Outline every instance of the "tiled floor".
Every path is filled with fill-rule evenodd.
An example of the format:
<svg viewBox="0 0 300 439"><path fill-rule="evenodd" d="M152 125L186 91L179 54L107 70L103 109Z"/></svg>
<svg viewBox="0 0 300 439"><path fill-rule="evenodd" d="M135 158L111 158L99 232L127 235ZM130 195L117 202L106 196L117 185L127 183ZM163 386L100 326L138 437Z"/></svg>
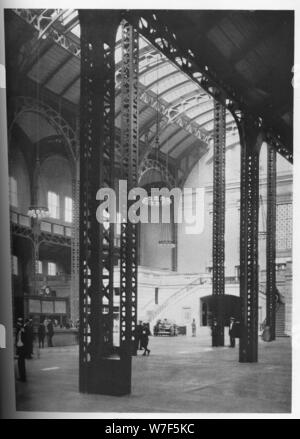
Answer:
<svg viewBox="0 0 300 439"><path fill-rule="evenodd" d="M150 337L150 345L151 353L149 357L140 356L133 358L132 377L132 393L127 396L118 397L82 394L78 393L78 347L73 347L45 349L40 351L40 357L27 361L28 383L17 382L17 410L24 411L86 412L143 413L155 412L188 413L289 413L291 409L291 339L281 338L271 343L259 342L259 362L254 364L242 364L238 362L238 348L211 348L209 333L203 332L196 338L180 336L174 338Z"/></svg>

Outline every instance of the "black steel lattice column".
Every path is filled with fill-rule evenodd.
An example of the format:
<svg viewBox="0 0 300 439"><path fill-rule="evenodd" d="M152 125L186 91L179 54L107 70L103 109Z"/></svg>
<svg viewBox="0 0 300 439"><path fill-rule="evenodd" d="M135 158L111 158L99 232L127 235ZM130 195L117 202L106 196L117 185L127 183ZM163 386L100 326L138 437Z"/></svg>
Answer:
<svg viewBox="0 0 300 439"><path fill-rule="evenodd" d="M121 158L122 178L127 181L127 193L131 189L137 186L138 174L138 81L139 53L139 39L137 31L127 22L123 19L122 24L122 57L121 80L121 97L122 101L121 118ZM136 355L135 331L137 322L137 287L138 265L138 225L130 222L127 217L121 219L120 275L120 326L121 330L120 339L120 343L122 355L127 356Z"/></svg>
<svg viewBox="0 0 300 439"><path fill-rule="evenodd" d="M267 204L266 247L266 324L270 329L270 339L275 341L276 335L276 277L275 263L276 259L276 151L274 147L268 144L267 167Z"/></svg>
<svg viewBox="0 0 300 439"><path fill-rule="evenodd" d="M213 289L212 293L215 298L213 314L214 323L212 333L212 346L224 346L224 325L222 299L224 295L225 285L224 269L225 251L225 243L224 239L225 229L225 157L226 135L226 110L224 106L216 101L214 101L214 151L213 174L213 246L212 250L213 254Z"/></svg>
<svg viewBox="0 0 300 439"><path fill-rule="evenodd" d="M115 37L120 18L118 11L100 10L79 10L81 29L81 90L80 113L80 263L79 271L80 287L80 390L84 392L117 395L129 393L131 388L131 364L123 360L113 345L113 286L114 224L110 224L108 228L98 222L96 216L97 206L96 195L99 189L106 187L114 188L114 130L115 108Z"/></svg>
<svg viewBox="0 0 300 439"><path fill-rule="evenodd" d="M71 284L72 288L71 293L71 306L70 312L71 318L75 324L79 317L79 211L80 213L79 204L80 187L79 176L79 159L77 156L77 161L75 165L75 175L72 181L72 188L73 210L73 219L72 217L73 225L72 230L71 253Z"/></svg>
<svg viewBox="0 0 300 439"><path fill-rule="evenodd" d="M240 212L240 281L241 315L239 362L257 362L258 350L258 224L259 202L259 156L262 139L258 126L250 118L244 117L238 123L241 146L241 189Z"/></svg>

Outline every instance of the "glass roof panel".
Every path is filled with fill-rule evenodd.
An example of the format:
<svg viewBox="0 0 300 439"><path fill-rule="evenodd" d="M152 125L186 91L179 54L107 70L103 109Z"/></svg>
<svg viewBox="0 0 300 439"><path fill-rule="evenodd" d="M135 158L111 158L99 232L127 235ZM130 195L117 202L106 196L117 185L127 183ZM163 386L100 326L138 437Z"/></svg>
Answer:
<svg viewBox="0 0 300 439"><path fill-rule="evenodd" d="M178 84L182 82L182 76L181 72L174 70L174 74L165 78L158 82L160 83L153 85L155 86L150 89L154 92L159 94L159 95L163 93L169 88L173 87Z"/></svg>
<svg viewBox="0 0 300 439"><path fill-rule="evenodd" d="M196 99L192 101L190 101L190 107L186 107L186 114L187 114L189 118L195 118L198 114L199 116L202 114L208 111L213 110L213 101L212 99L207 101L204 100L202 104L199 100L198 103Z"/></svg>
<svg viewBox="0 0 300 439"><path fill-rule="evenodd" d="M206 123L205 124L203 127L205 130L209 131L213 130L214 126L214 122L215 121L211 120ZM210 115L209 119L211 119L212 115Z"/></svg>
<svg viewBox="0 0 300 439"><path fill-rule="evenodd" d="M67 10L63 13L61 21L62 21L63 26L67 26L70 21L77 16L78 16L78 14L77 10L73 10L69 9L70 10Z"/></svg>
<svg viewBox="0 0 300 439"><path fill-rule="evenodd" d="M71 32L79 38L80 38L80 25L78 24L73 28L72 28Z"/></svg>
<svg viewBox="0 0 300 439"><path fill-rule="evenodd" d="M164 93L163 98L165 100L168 102L172 102L177 99L186 94L194 90L196 91L199 87L194 83L191 81L187 82L186 78L184 78L183 81L177 81L178 85L179 86L175 88L169 92ZM179 84L182 83L182 85ZM169 88L171 87L166 87Z"/></svg>
<svg viewBox="0 0 300 439"><path fill-rule="evenodd" d="M172 64L166 63L162 63L164 64L159 64L157 68L153 69L149 69L151 70L144 73L140 74L140 81L143 85L147 86L151 84L170 73L175 71L177 70ZM157 65L157 60L156 63Z"/></svg>
<svg viewBox="0 0 300 439"><path fill-rule="evenodd" d="M209 112L205 114L200 114L198 118L196 119L195 120L195 124L196 122L199 126L200 125L204 124L212 119L213 115L213 113L211 112Z"/></svg>

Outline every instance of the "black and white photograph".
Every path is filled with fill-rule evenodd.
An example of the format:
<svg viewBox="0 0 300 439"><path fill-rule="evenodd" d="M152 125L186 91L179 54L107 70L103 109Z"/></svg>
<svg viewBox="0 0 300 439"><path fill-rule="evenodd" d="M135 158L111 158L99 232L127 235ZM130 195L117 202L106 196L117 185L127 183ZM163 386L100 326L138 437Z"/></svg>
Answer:
<svg viewBox="0 0 300 439"><path fill-rule="evenodd" d="M30 8L23 1L8 3L1 9L0 88L1 173L0 418L97 417L101 418L186 417L293 417L300 413L297 397L298 368L295 364L300 345L300 320L296 313L297 298L297 223L295 219L297 141L296 95L300 82L295 33L298 13L295 2L245 2L186 2L155 2L140 10L142 4L81 2L77 9L49 2L33 2ZM187 433L178 427L167 424L168 433ZM115 423L107 433L125 433ZM155 423L149 433L161 433ZM138 427L129 431L132 436L139 436Z"/></svg>

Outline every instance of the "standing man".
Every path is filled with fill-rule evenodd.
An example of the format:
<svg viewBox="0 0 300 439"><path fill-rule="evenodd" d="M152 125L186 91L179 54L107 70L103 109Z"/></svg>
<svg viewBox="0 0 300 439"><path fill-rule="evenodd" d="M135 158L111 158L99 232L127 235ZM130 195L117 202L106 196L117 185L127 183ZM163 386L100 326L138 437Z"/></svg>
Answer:
<svg viewBox="0 0 300 439"><path fill-rule="evenodd" d="M33 346L34 336L32 319L27 319L25 322L24 328L25 334L25 353L26 359L32 359L33 351Z"/></svg>
<svg viewBox="0 0 300 439"><path fill-rule="evenodd" d="M47 325L47 331L48 343L48 347L53 347L52 338L54 334L54 329L53 325L52 320L49 320L48 324Z"/></svg>
<svg viewBox="0 0 300 439"><path fill-rule="evenodd" d="M19 376L18 380L24 382L26 382L26 376L25 355L26 357L25 346L26 340L24 327L23 325L23 321L22 317L17 319L16 334L16 353L18 357L18 370Z"/></svg>
<svg viewBox="0 0 300 439"><path fill-rule="evenodd" d="M230 343L230 347L234 348L235 346L236 328L235 322L235 318L233 317L231 317L230 320L229 331Z"/></svg>
<svg viewBox="0 0 300 439"><path fill-rule="evenodd" d="M44 348L44 341L46 333L46 330L45 325L42 321L39 325L38 332L38 336L39 348Z"/></svg>
<svg viewBox="0 0 300 439"><path fill-rule="evenodd" d="M194 317L191 325L192 327L192 337L195 337L196 335L196 324L195 319Z"/></svg>
<svg viewBox="0 0 300 439"><path fill-rule="evenodd" d="M140 350L142 349L141 342L142 331L143 327L142 325L142 321L139 321L138 325L136 327L135 336L135 340L136 350Z"/></svg>

